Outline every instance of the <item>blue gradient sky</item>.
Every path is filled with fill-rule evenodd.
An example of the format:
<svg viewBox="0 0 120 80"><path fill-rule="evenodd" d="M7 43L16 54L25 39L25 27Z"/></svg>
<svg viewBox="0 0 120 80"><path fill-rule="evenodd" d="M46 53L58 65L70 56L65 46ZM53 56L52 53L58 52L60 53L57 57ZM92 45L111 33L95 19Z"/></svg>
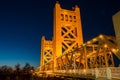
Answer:
<svg viewBox="0 0 120 80"><path fill-rule="evenodd" d="M31 65L35 67L39 66L40 56L40 50L41 36L44 35L45 35L47 39L51 39L52 38L53 30L53 9L56 2L56 0L0 0L0 66L4 65L13 66L17 64L18 63L24 66L26 62L30 63ZM82 20L83 31L84 41L86 41L91 39L94 37L95 37L100 34L113 35L114 35L114 30L112 22L112 15L113 15L118 11L120 10L120 0L58 0L63 8L70 9L76 4L81 8L81 12Z"/></svg>

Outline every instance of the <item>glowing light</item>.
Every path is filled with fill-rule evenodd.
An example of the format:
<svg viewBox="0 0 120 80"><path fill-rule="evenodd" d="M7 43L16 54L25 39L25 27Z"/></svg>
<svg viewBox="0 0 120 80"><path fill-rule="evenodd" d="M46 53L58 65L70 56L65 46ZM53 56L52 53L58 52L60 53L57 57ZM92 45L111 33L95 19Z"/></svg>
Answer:
<svg viewBox="0 0 120 80"><path fill-rule="evenodd" d="M98 36L101 38L103 38L103 35Z"/></svg>
<svg viewBox="0 0 120 80"><path fill-rule="evenodd" d="M116 50L114 49L111 50L114 52L116 52Z"/></svg>
<svg viewBox="0 0 120 80"><path fill-rule="evenodd" d="M70 69L70 74L72 72Z"/></svg>
<svg viewBox="0 0 120 80"><path fill-rule="evenodd" d="M84 47L86 44L83 44Z"/></svg>
<svg viewBox="0 0 120 80"><path fill-rule="evenodd" d="M118 53L119 49L112 49L112 51L116 53L117 51Z"/></svg>
<svg viewBox="0 0 120 80"><path fill-rule="evenodd" d="M95 39L94 37L93 41L97 41L96 37Z"/></svg>
<svg viewBox="0 0 120 80"><path fill-rule="evenodd" d="M104 47L107 48L107 44L105 44Z"/></svg>
<svg viewBox="0 0 120 80"><path fill-rule="evenodd" d="M75 54L72 55L75 57Z"/></svg>
<svg viewBox="0 0 120 80"><path fill-rule="evenodd" d="M92 42L88 41L87 44L90 44Z"/></svg>
<svg viewBox="0 0 120 80"><path fill-rule="evenodd" d="M86 73L86 69L84 69L83 72Z"/></svg>
<svg viewBox="0 0 120 80"><path fill-rule="evenodd" d="M116 50L117 52L120 51L119 49Z"/></svg>

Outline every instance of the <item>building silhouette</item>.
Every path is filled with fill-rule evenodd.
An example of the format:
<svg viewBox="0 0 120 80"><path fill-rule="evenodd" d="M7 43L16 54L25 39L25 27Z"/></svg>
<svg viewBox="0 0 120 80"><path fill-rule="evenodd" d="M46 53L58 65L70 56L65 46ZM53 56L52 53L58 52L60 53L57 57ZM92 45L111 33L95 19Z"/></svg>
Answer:
<svg viewBox="0 0 120 80"><path fill-rule="evenodd" d="M118 12L114 15L113 15L112 19L113 17L113 22L115 33L118 46L119 50L120 53L120 11Z"/></svg>

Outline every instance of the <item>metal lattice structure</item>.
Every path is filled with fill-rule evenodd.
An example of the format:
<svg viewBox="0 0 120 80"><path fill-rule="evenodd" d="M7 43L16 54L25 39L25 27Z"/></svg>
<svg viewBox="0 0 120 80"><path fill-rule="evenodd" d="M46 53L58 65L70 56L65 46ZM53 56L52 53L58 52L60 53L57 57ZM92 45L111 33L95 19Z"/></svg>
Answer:
<svg viewBox="0 0 120 80"><path fill-rule="evenodd" d="M88 70L88 74L92 74L91 73L98 76L98 73L101 74L101 70L106 73L104 74L109 77L109 72L110 72L112 76L112 71L114 72L117 70L119 70L119 68L116 69L112 68L106 70L106 69L103 68L114 67L115 67L114 57L120 59L120 51L117 44L116 39L115 37L111 36L104 35L100 35L84 43L83 44L82 30L80 14L80 10L79 10L78 6L75 6L73 10L69 10L63 9L61 8L59 3L57 2L54 9L54 25L53 40L45 40L45 39L44 35L42 38L41 49L41 64L37 71L46 71L44 72L50 71L53 73L62 73L66 74L67 73L71 73L71 69L74 73L78 74L85 73L86 76L86 74L84 70ZM100 70L97 69L100 68ZM110 71L111 69L111 73ZM95 73L96 71L96 75Z"/></svg>
<svg viewBox="0 0 120 80"><path fill-rule="evenodd" d="M99 35L98 37L91 39L93 40L88 41L85 43L75 48L60 56L55 59L57 63L56 71L57 70L67 70L78 69L76 70L83 69L87 69L98 68L113 67L115 66L114 61L113 55L114 55L118 58L120 59L120 54L118 53L120 53L118 49L115 37L103 35ZM52 70L53 65L50 64L54 62L52 59L51 61L44 66L45 70Z"/></svg>
<svg viewBox="0 0 120 80"><path fill-rule="evenodd" d="M43 38L42 36L41 51L41 61L40 65L44 65L52 59L56 59L55 58L60 56L66 52L67 52L72 49L78 46L79 45L83 44L82 30L81 21L80 15L80 11L78 6L75 6L74 9L70 10L62 9L59 3L57 2L54 9L54 25L53 40L45 40L44 36ZM54 61L54 67L56 67L56 61ZM49 43L51 44L49 45L46 44ZM48 46L46 47L45 47L46 45ZM51 54L52 52L54 54ZM51 58L50 56L51 55Z"/></svg>
<svg viewBox="0 0 120 80"><path fill-rule="evenodd" d="M41 45L42 43L41 48L41 54L42 52L41 56L41 60L40 64L43 65L44 65L49 62L49 61L53 59L53 48L52 41L48 40L47 41L43 35L42 38Z"/></svg>
<svg viewBox="0 0 120 80"><path fill-rule="evenodd" d="M53 44L54 48L53 46L54 52L53 50L54 54L54 60L55 58L60 56L66 52L67 52L77 46L83 44L82 28L81 22L80 11L79 7L77 6L76 6L71 10L62 9L60 4L58 1L55 5L54 10L54 26L53 39L54 44L53 42ZM53 63L55 63L54 66L55 68L56 66L56 62Z"/></svg>

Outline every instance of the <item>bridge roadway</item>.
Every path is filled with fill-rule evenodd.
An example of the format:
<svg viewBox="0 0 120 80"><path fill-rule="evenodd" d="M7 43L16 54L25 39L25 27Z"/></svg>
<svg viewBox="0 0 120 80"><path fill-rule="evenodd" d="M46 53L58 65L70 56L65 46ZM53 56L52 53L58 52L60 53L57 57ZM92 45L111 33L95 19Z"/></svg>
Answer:
<svg viewBox="0 0 120 80"><path fill-rule="evenodd" d="M41 71L33 73L36 74L40 76L49 77L57 77L65 79L68 78L74 80L78 80L76 79L80 80L78 79L84 79L82 78L89 80L120 80L120 67L109 67L107 68L101 68L89 69L85 70L87 69L79 70L61 70L47 71Z"/></svg>

